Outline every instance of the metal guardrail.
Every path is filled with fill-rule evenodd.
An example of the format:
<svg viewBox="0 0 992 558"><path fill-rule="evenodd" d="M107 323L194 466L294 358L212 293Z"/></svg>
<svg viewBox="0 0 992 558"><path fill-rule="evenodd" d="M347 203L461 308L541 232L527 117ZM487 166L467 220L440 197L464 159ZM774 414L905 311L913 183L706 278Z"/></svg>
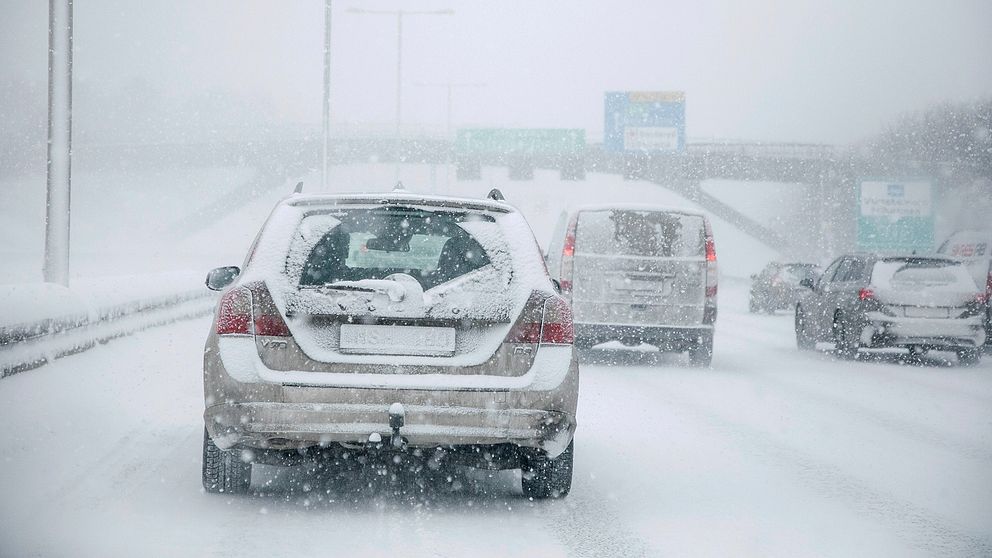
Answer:
<svg viewBox="0 0 992 558"><path fill-rule="evenodd" d="M135 300L99 308L90 315L73 315L44 318L31 323L0 327L0 379L42 366L58 358L90 349L96 345L152 327L209 314L215 306L216 293L202 288Z"/></svg>

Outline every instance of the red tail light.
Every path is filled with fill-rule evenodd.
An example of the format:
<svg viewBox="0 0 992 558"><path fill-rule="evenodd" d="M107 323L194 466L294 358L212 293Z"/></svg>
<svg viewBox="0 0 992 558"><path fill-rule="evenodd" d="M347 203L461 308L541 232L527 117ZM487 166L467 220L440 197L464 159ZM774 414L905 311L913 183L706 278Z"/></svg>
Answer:
<svg viewBox="0 0 992 558"><path fill-rule="evenodd" d="M704 220L705 244L706 270L706 284L705 295L707 299L713 299L717 296L718 279L717 258L715 248L715 244L711 227L709 220Z"/></svg>
<svg viewBox="0 0 992 558"><path fill-rule="evenodd" d="M868 288L863 288L859 290L858 296L859 300L871 300L875 298L875 295L872 289Z"/></svg>
<svg viewBox="0 0 992 558"><path fill-rule="evenodd" d="M541 344L559 344L570 345L574 343L574 334L573 319L571 309L567 302L562 297L551 297L544 302L543 325L541 332Z"/></svg>
<svg viewBox="0 0 992 558"><path fill-rule="evenodd" d="M251 335L252 311L251 294L247 289L240 287L230 290L222 296L218 306L218 313L215 332L219 335Z"/></svg>
<svg viewBox="0 0 992 558"><path fill-rule="evenodd" d="M217 335L242 335L291 336L289 329L275 305L268 290L263 283L232 289L224 294L220 300L216 328Z"/></svg>
<svg viewBox="0 0 992 558"><path fill-rule="evenodd" d="M559 274L559 282L563 296L570 300L573 287L573 259L575 252L577 220L577 215L570 220L567 228L562 255L561 266Z"/></svg>
<svg viewBox="0 0 992 558"><path fill-rule="evenodd" d="M563 298L555 296L549 297L536 292L531 297L522 312L520 317L505 339L505 343L558 344L572 344L574 340L574 333L571 310L568 304Z"/></svg>
<svg viewBox="0 0 992 558"><path fill-rule="evenodd" d="M980 293L975 294L975 302L983 305L988 303L990 299L989 293Z"/></svg>
<svg viewBox="0 0 992 558"><path fill-rule="evenodd" d="M253 322L255 335L289 337L291 333L282 316L272 299L271 294L263 283L252 285L251 289L253 296Z"/></svg>

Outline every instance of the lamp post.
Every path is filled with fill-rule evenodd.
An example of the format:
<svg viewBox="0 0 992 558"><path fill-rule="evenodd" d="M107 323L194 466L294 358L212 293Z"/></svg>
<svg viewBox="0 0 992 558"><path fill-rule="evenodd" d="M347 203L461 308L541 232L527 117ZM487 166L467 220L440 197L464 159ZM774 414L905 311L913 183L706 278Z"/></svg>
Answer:
<svg viewBox="0 0 992 558"><path fill-rule="evenodd" d="M325 32L324 36L323 67L322 130L322 156L321 179L321 190L326 193L328 178L330 131L330 63L331 41L331 0L325 0L324 11L324 18Z"/></svg>
<svg viewBox="0 0 992 558"><path fill-rule="evenodd" d="M401 140L402 105L402 46L403 18L407 16L430 15L453 15L455 10L449 9L415 11L407 10L374 10L351 7L346 11L353 14L380 15L396 16L397 26L397 58L396 81L396 117L395 126L396 148L395 152L396 158L395 174L398 182L400 176Z"/></svg>
<svg viewBox="0 0 992 558"><path fill-rule="evenodd" d="M50 0L49 5L48 113L47 170L47 199L43 280L68 286L69 272L70 192L71 172L71 145L72 55L73 49L72 28L73 0Z"/></svg>

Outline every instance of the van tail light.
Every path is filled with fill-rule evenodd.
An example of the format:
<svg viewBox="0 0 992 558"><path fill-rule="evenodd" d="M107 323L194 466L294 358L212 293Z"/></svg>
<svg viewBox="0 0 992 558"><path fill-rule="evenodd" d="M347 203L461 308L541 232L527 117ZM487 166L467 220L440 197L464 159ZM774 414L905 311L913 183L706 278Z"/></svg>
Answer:
<svg viewBox="0 0 992 558"><path fill-rule="evenodd" d="M705 294L708 302L715 303L715 298L717 294L718 280L718 276L717 259L714 240L711 226L708 220L704 220L705 244L706 270L706 290Z"/></svg>
<svg viewBox="0 0 992 558"><path fill-rule="evenodd" d="M988 291L984 293L980 292L975 295L974 300L977 303L983 305L988 304L990 299Z"/></svg>
<svg viewBox="0 0 992 558"><path fill-rule="evenodd" d="M248 289L240 287L229 290L222 296L218 306L215 331L219 335L252 335L252 311L251 294Z"/></svg>
<svg viewBox="0 0 992 558"><path fill-rule="evenodd" d="M573 279L574 259L576 244L577 215L572 217L567 227L562 256L559 282L563 296L570 300L573 288Z"/></svg>
<svg viewBox="0 0 992 558"><path fill-rule="evenodd" d="M870 288L863 288L859 290L858 296L859 300L863 301L868 300L875 300L875 295L874 291Z"/></svg>
<svg viewBox="0 0 992 558"><path fill-rule="evenodd" d="M289 337L291 333L275 305L267 288L263 283L255 283L247 286L234 288L225 293L220 300L215 332L219 335L259 335Z"/></svg>
<svg viewBox="0 0 992 558"><path fill-rule="evenodd" d="M504 343L520 343L566 345L574 344L574 333L571 310L567 302L563 297L551 296L535 291L531 296L518 319L506 337Z"/></svg>

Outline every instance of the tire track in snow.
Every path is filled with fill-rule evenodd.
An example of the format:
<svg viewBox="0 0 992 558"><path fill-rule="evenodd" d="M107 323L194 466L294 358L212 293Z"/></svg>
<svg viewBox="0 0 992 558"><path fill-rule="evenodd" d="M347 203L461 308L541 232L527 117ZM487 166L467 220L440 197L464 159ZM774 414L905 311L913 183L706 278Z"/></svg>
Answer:
<svg viewBox="0 0 992 558"><path fill-rule="evenodd" d="M802 483L828 499L843 502L860 514L873 518L897 532L911 545L931 555L968 556L992 556L992 540L986 537L972 535L925 509L903 501L877 490L838 467L822 461L776 439L768 433L728 420L707 407L673 396L669 390L650 390L653 395L652 404L665 403L695 421L700 427L730 440L745 454L749 454L778 468L784 469L799 479ZM635 386L632 378L616 375L631 385L631 393L644 394L643 386ZM657 385L653 378L643 378L648 384Z"/></svg>
<svg viewBox="0 0 992 558"><path fill-rule="evenodd" d="M753 366L745 365L740 367L754 376L761 376L763 384L773 384L783 391L807 400L824 408L842 411L849 416L856 417L902 437L956 453L961 456L980 461L992 467L992 448L974 444L923 424L903 419L868 407L848 399L822 393L816 391L765 372Z"/></svg>
<svg viewBox="0 0 992 558"><path fill-rule="evenodd" d="M568 556L597 558L607 556L622 556L626 558L656 556L660 553L655 551L644 541L631 532L623 528L619 516L612 508L606 495L590 483L580 482L578 486L573 485L571 492L564 499L535 502L535 508L544 520L547 528L562 544L568 550ZM577 481L586 477L574 476Z"/></svg>

